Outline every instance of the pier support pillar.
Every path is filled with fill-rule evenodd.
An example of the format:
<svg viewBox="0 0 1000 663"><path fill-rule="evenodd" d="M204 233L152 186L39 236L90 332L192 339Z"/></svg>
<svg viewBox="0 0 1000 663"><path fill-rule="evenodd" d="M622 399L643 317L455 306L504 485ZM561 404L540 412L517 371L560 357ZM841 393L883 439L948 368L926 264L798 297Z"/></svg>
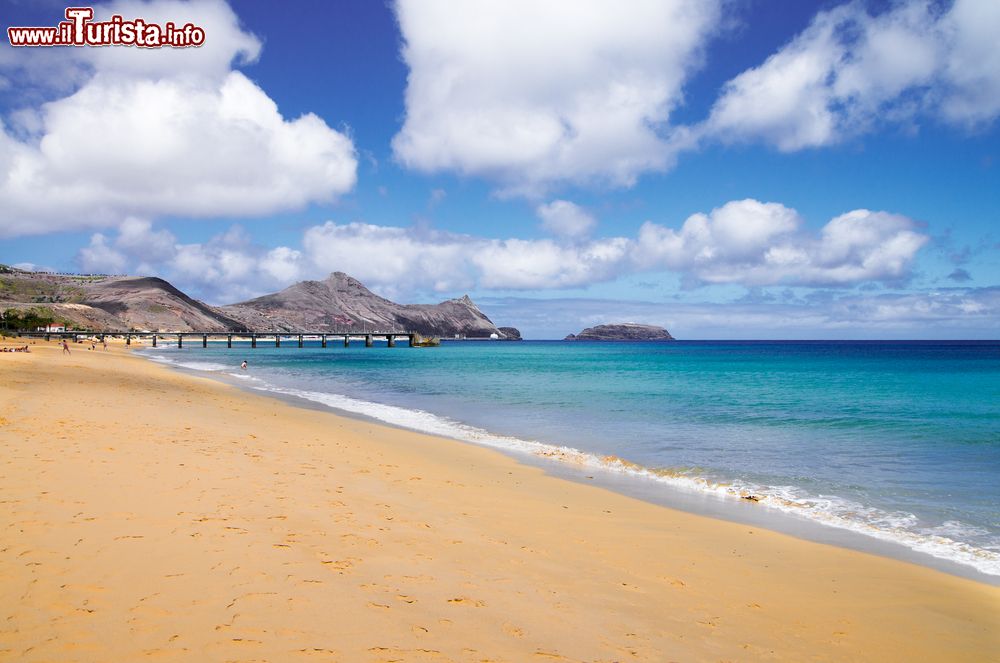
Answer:
<svg viewBox="0 0 1000 663"><path fill-rule="evenodd" d="M391 335L387 335L387 344L389 348L391 348L395 347L395 336Z"/></svg>
<svg viewBox="0 0 1000 663"><path fill-rule="evenodd" d="M46 335L45 333L45 340L46 342L50 341L51 335L47 333Z"/></svg>
<svg viewBox="0 0 1000 663"><path fill-rule="evenodd" d="M230 334L231 335L227 335L227 346L228 348L232 348L232 335Z"/></svg>
<svg viewBox="0 0 1000 663"><path fill-rule="evenodd" d="M349 347L350 341L350 336L347 334L345 334L344 339L344 346L345 348Z"/></svg>
<svg viewBox="0 0 1000 663"><path fill-rule="evenodd" d="M183 347L182 345L183 341L183 336L180 334L178 334L178 347L179 349Z"/></svg>
<svg viewBox="0 0 1000 663"><path fill-rule="evenodd" d="M365 347L372 347L373 343L373 336L371 335L366 335L365 338Z"/></svg>
<svg viewBox="0 0 1000 663"><path fill-rule="evenodd" d="M281 338L280 334L275 334L275 346L276 348L280 348Z"/></svg>
<svg viewBox="0 0 1000 663"><path fill-rule="evenodd" d="M152 339L152 347L157 347L157 334L154 333Z"/></svg>
<svg viewBox="0 0 1000 663"><path fill-rule="evenodd" d="M257 338L256 334L252 334L251 337L251 345L252 349L256 349L257 345Z"/></svg>
<svg viewBox="0 0 1000 663"><path fill-rule="evenodd" d="M301 348L303 347L303 335L299 334L301 335L298 335L298 347Z"/></svg>
<svg viewBox="0 0 1000 663"><path fill-rule="evenodd" d="M126 337L126 345L129 346L130 346L131 342L131 334L127 334Z"/></svg>
<svg viewBox="0 0 1000 663"><path fill-rule="evenodd" d="M205 335L203 335L203 348L207 348L207 334Z"/></svg>
<svg viewBox="0 0 1000 663"><path fill-rule="evenodd" d="M327 338L325 334L324 333L321 337L321 347L325 349L327 346Z"/></svg>

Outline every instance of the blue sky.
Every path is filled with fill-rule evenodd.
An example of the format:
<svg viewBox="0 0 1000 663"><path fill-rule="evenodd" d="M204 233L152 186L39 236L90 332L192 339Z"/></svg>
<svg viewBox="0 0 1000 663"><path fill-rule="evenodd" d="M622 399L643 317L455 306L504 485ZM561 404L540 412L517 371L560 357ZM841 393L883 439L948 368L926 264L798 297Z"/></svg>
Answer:
<svg viewBox="0 0 1000 663"><path fill-rule="evenodd" d="M200 23L207 30L204 48L153 52L129 47L0 50L0 262L60 270L158 274L209 303L230 303L341 269L399 301L434 301L469 293L498 324L519 325L528 337L557 338L590 324L629 320L662 324L681 338L996 338L1000 313L1000 60L994 44L1000 21L996 2L795 2L666 0L615 7L603 2L242 2L162 0L95 5L98 14ZM0 1L2 27L57 24L65 4Z"/></svg>

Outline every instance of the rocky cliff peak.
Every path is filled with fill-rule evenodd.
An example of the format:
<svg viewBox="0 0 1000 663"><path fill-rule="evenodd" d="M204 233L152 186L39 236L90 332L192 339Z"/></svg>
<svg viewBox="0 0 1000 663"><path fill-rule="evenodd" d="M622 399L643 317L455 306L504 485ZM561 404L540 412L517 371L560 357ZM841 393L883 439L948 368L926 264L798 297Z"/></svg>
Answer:
<svg viewBox="0 0 1000 663"><path fill-rule="evenodd" d="M373 293L358 280L342 272L332 272L324 281L305 281L291 286L280 292L222 308L227 314L244 321L248 327L260 329L262 325L284 330L330 331L360 328L387 330L401 329L435 336L488 338L495 334L500 336L499 330L467 295L437 304L398 304Z"/></svg>

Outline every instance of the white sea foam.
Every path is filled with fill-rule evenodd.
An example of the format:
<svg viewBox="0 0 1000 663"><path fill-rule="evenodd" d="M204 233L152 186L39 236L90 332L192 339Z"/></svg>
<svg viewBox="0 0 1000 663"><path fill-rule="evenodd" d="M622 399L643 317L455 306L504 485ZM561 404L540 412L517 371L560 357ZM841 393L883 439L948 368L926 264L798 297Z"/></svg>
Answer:
<svg viewBox="0 0 1000 663"><path fill-rule="evenodd" d="M192 370L217 372L231 369L232 366L209 362L186 361L184 362L176 362L176 365L180 367Z"/></svg>
<svg viewBox="0 0 1000 663"><path fill-rule="evenodd" d="M154 361L192 370L212 372L217 372L229 370L233 368L232 366L213 362L178 360L165 355L147 352L143 354L148 358Z"/></svg>
<svg viewBox="0 0 1000 663"><path fill-rule="evenodd" d="M338 394L279 387L257 377L242 373L228 373L233 377L256 382L255 389L306 399L343 411L366 416L394 425L422 432L570 464L576 467L628 476L683 490L715 495L730 500L751 499L764 507L806 518L825 525L855 532L881 540L896 543L931 556L969 566L984 574L1000 576L1000 545L986 549L964 542L962 538L981 537L986 531L953 520L936 527L920 528L918 516L904 512L887 512L836 496L811 495L796 486L769 486L740 482L726 483L700 476L688 468L650 468L613 456L600 455L573 448L497 434L425 411L366 401ZM146 354L151 359L197 370L220 371L230 367L204 362L177 362L161 355Z"/></svg>

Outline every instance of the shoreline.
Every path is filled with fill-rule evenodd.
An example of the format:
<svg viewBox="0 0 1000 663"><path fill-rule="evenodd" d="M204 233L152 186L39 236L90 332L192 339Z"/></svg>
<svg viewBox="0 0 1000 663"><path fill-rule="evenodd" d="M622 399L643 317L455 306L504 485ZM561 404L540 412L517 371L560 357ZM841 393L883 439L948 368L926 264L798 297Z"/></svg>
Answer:
<svg viewBox="0 0 1000 663"><path fill-rule="evenodd" d="M594 485L657 505L693 514L771 530L809 541L837 546L922 566L993 586L1000 586L1000 575L989 573L975 566L973 561L960 561L945 554L956 552L948 549L936 555L920 547L943 544L931 541L906 541L878 529L865 530L862 523L831 521L762 501L749 503L740 499L730 488L726 492L692 481L669 481L652 469L612 456L614 462L603 462L599 454L557 444L497 433L429 412L332 393L289 390L265 382L267 387L248 382L262 379L197 357L182 355L176 360L152 357L153 347L143 347L136 353L150 361L191 376L208 378L239 388L247 393L271 397L301 408L315 409L404 431L433 435L482 448L496 450L521 463L540 468L552 476L586 485ZM375 411L400 409L411 414L424 414L456 425L456 430L444 431L440 427L409 425L386 416L363 411L366 406L375 406ZM955 541L954 547L966 545Z"/></svg>
<svg viewBox="0 0 1000 663"><path fill-rule="evenodd" d="M106 353L81 349L64 358L54 345L37 344L31 354L3 356L0 435L5 455L0 504L8 535L0 556L2 575L0 654L19 653L25 659L104 660L150 654L281 660L311 656L326 660L520 660L561 656L568 660L716 660L720 658L794 660L986 659L998 651L999 588L919 566L668 508L549 474L493 449L291 405L279 399L161 366L117 348Z"/></svg>

